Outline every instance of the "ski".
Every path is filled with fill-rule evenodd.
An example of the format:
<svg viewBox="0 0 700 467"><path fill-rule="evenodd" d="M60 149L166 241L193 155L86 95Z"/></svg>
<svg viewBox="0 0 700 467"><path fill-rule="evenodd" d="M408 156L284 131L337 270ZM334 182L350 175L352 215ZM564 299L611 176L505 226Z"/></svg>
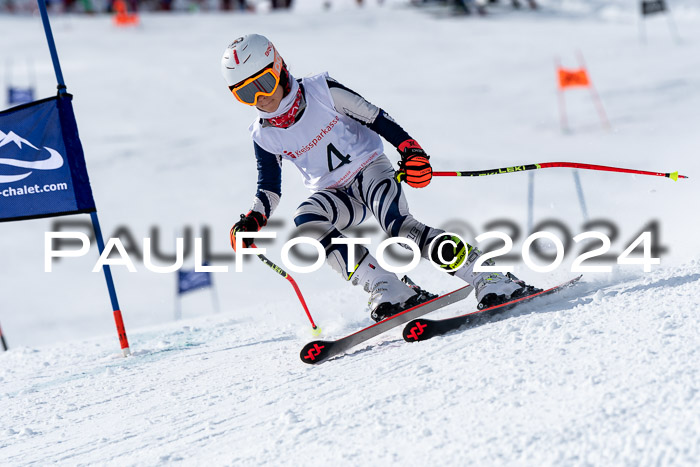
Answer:
<svg viewBox="0 0 700 467"><path fill-rule="evenodd" d="M505 311L525 302L529 301L537 297L553 294L573 285L580 280L582 276L581 275L573 279L553 287L531 295L488 308L457 316L443 319L433 320L420 318L412 320L404 327L403 334L404 340L408 342L414 342L426 340L436 336L443 335L451 331L456 330L465 326L471 326L479 322L483 319L493 316L497 313Z"/></svg>
<svg viewBox="0 0 700 467"><path fill-rule="evenodd" d="M466 298L473 290L472 286L468 285L420 304L340 339L331 341L318 340L310 342L304 346L300 353L301 361L308 364L318 364L334 356L338 355L359 344L387 331L426 314L449 305Z"/></svg>

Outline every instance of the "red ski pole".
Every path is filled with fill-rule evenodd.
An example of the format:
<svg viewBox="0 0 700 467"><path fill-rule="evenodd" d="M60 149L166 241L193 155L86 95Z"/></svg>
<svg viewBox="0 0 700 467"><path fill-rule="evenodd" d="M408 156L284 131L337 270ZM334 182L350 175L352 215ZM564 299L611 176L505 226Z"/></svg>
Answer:
<svg viewBox="0 0 700 467"><path fill-rule="evenodd" d="M665 177L674 180L690 178L684 175L679 175L678 172L666 173L645 171L639 170L582 163L565 162L549 162L545 163L540 163L515 166L493 169L474 171L434 171L432 176L457 176L464 177L485 176L519 172L524 171L551 168L570 168L614 172Z"/></svg>
<svg viewBox="0 0 700 467"><path fill-rule="evenodd" d="M295 280L284 270L271 261L264 255L260 253L257 253L258 258L266 265L270 267L274 271L289 281L294 289L307 316L312 326L312 334L316 336L321 334L321 329L317 327L311 315L301 292ZM250 248L257 248L256 244L251 244Z"/></svg>

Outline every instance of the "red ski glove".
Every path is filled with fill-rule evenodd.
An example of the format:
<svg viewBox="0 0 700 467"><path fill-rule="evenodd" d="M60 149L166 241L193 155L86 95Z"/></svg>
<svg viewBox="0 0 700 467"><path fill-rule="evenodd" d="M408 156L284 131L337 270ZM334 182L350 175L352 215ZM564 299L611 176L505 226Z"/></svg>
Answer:
<svg viewBox="0 0 700 467"><path fill-rule="evenodd" d="M411 186L415 188L421 188L426 186L430 183L432 176L432 169L429 161L429 157L415 140L410 139L401 143L398 147L398 151L402 158L399 164L399 169L396 173L396 178L398 182L406 181Z"/></svg>
<svg viewBox="0 0 700 467"><path fill-rule="evenodd" d="M251 211L246 215L241 214L240 219L231 229L230 234L231 245L235 252L236 249L236 234L240 232L257 232L263 228L267 223L267 219L262 213ZM247 248L253 243L253 239L249 238L244 238L242 241L243 246Z"/></svg>

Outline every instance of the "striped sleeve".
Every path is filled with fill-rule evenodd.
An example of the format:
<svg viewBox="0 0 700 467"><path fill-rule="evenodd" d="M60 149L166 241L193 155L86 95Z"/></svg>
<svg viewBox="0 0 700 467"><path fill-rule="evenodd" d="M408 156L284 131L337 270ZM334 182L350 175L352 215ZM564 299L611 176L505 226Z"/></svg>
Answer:
<svg viewBox="0 0 700 467"><path fill-rule="evenodd" d="M359 94L336 81L331 78L327 78L327 82L336 111L340 112L355 120L373 130L391 144L396 147L408 139L412 139L410 135L383 110L367 101Z"/></svg>
<svg viewBox="0 0 700 467"><path fill-rule="evenodd" d="M257 190L251 210L264 214L266 218L270 218L279 203L281 195L281 157L273 154L265 150L256 143L254 143L255 154L257 162L258 177L257 186Z"/></svg>

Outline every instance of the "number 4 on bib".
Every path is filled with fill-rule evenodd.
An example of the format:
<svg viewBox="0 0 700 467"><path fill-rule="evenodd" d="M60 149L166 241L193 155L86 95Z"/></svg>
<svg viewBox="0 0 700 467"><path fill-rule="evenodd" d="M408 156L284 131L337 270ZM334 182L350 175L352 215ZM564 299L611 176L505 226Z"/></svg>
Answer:
<svg viewBox="0 0 700 467"><path fill-rule="evenodd" d="M350 164L350 156L349 154L345 156L331 143L327 146L328 168L329 172L330 172L346 164ZM333 156L340 160L340 163L334 167L333 160Z"/></svg>

